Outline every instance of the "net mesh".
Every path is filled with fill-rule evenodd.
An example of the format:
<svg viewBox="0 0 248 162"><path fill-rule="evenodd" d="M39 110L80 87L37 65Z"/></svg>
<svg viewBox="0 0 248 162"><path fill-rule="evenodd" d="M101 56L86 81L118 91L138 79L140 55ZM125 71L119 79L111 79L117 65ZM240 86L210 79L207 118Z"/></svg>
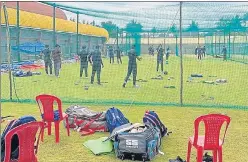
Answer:
<svg viewBox="0 0 248 162"><path fill-rule="evenodd" d="M41 76L23 77L14 77L13 83L15 87L16 95L13 95L13 101L26 102L34 102L35 96L44 93L52 94L61 98L63 102L72 103L111 105L164 105L179 105L180 91L180 56L179 42L180 38L179 31L179 3L165 2L147 2L147 7L142 7L142 2L129 2L125 10L111 9L102 10L83 7L91 2L79 2L75 4L67 2L54 3L43 2L51 8L47 16L31 13L20 9L20 27L17 27L17 19L16 8L7 8L9 16L12 62L31 61L40 62L40 51L44 48L33 44L37 43L48 44L53 49L54 41L61 46L63 61L60 78L45 75L44 69L34 70L41 72ZM182 2L182 49L184 70L183 75L184 79L183 86L183 104L187 106L240 108L246 109L248 95L246 86L248 82L247 66L248 60L247 38L248 4L233 2ZM93 51L96 45L100 45L105 67L101 70L101 78L102 86L89 84L92 70L90 64L88 69L89 79L79 79L80 63L73 60L83 45L87 46L88 51ZM134 44L138 56L142 57L142 61L137 61L137 83L140 88L132 88L132 75L129 80L126 88L121 87L128 70L128 52ZM1 50L2 64L7 62L6 43L6 27L2 10L2 36ZM3 101L10 101L10 95L9 81L7 73L2 73L2 90ZM122 64L117 64L116 54L114 58L114 64L110 64L109 51L109 45L116 50L118 45L122 52ZM70 20L55 19L55 34L53 30L53 6L74 18ZM164 51L163 70L169 73L161 73L161 66L157 70L157 66L160 62L157 58L157 48L160 44ZM198 53L195 47L205 48L205 52ZM78 13L79 20L78 35L76 19ZM97 2L92 5L104 5L104 3ZM19 45L17 34L20 30ZM15 49L20 46L20 53ZM150 49L154 48L154 56ZM119 7L124 5L116 3ZM53 34L57 35L55 41ZM2 70L7 66L2 65Z"/></svg>

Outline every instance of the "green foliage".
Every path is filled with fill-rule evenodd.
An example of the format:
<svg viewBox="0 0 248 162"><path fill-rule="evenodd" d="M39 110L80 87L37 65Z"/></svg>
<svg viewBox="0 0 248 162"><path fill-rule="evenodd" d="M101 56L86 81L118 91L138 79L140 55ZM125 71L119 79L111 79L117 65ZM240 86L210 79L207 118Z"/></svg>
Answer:
<svg viewBox="0 0 248 162"><path fill-rule="evenodd" d="M199 31L199 27L197 22L196 21L192 21L188 28L187 27L187 31L194 32L198 32Z"/></svg>
<svg viewBox="0 0 248 162"><path fill-rule="evenodd" d="M102 21L101 26L109 32L109 36L112 37L116 37L116 34L117 30L116 32L117 26L117 25L112 23L112 21L106 21L108 22L103 22Z"/></svg>
<svg viewBox="0 0 248 162"><path fill-rule="evenodd" d="M237 15L231 18L222 18L216 23L217 27L217 29L223 30L226 31L240 31L244 30L244 25L243 27L242 22L247 21L248 19L248 14L245 14L242 19L239 15Z"/></svg>
<svg viewBox="0 0 248 162"><path fill-rule="evenodd" d="M170 30L169 31L174 34L175 33L177 32L177 29L175 24L173 24L170 28Z"/></svg>
<svg viewBox="0 0 248 162"><path fill-rule="evenodd" d="M134 20L133 20L127 24L126 27L126 31L130 33L137 33L142 32L142 30L143 26L139 23L138 23Z"/></svg>

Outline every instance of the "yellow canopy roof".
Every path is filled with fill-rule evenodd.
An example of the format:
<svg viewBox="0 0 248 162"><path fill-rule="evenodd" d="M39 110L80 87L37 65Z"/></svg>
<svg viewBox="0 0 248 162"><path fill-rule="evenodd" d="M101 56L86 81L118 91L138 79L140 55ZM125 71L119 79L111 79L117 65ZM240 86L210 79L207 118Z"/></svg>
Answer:
<svg viewBox="0 0 248 162"><path fill-rule="evenodd" d="M26 27L37 28L47 30L53 30L53 18L51 17L33 13L20 10L20 26L22 27ZM100 37L105 37L107 41L109 37L108 31L103 28L96 27L91 25L81 24L79 24L79 33L85 35L95 36ZM74 22L66 20L56 18L56 31L77 33L76 32L76 22ZM8 13L9 25L14 25L15 27L17 20L16 9L8 8L7 11ZM4 13L2 9L2 14L1 25L5 23Z"/></svg>

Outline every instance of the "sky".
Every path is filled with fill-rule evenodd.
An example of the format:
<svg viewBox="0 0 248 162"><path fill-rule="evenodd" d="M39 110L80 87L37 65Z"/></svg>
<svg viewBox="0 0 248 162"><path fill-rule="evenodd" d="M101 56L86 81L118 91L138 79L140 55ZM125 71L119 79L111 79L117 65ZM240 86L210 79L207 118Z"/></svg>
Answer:
<svg viewBox="0 0 248 162"><path fill-rule="evenodd" d="M150 28L153 26L161 27L159 26L167 26L173 23L175 21L172 19L179 20L179 2L56 2L56 3L80 8L85 9L93 9L99 11L122 12L125 17L123 16L114 15L115 19L107 19L92 17L84 15L80 15L80 21L85 20L91 22L95 20L96 24L100 26L100 22L105 21L111 20L119 26L124 27L127 22L128 18L131 20L136 17L127 17L125 13L129 14L136 15L137 20L141 22L145 27ZM248 2L200 2L196 6L194 2L193 7L189 5L187 6L191 2L184 3L183 10L183 14L184 24L189 24L193 19L197 20L200 26L210 26L216 23L216 19L217 20L224 16L232 16L236 14L240 14L241 15L248 11ZM65 12L68 18L76 18L76 14ZM167 7L171 5L178 5L175 7ZM203 3L208 7L203 7ZM234 7L228 7L228 5L232 5ZM125 20L121 19L124 18ZM175 22L179 23L178 21Z"/></svg>

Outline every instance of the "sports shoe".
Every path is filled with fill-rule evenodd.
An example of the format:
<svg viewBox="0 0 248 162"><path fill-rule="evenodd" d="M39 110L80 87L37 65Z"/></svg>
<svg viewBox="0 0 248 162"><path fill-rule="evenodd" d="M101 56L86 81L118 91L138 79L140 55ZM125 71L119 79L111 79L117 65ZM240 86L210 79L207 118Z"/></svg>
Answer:
<svg viewBox="0 0 248 162"><path fill-rule="evenodd" d="M123 83L122 87L125 88L126 87L126 83Z"/></svg>

